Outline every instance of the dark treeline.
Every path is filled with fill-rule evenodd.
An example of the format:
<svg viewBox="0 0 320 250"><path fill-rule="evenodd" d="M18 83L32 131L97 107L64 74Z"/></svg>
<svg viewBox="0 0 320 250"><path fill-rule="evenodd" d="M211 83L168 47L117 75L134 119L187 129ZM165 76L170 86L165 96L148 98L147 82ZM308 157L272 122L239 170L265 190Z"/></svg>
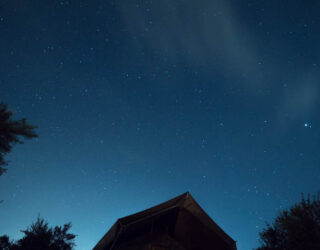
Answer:
<svg viewBox="0 0 320 250"><path fill-rule="evenodd" d="M69 250L73 249L75 245L74 240L76 235L72 234L68 232L71 227L71 223L66 224L62 227L63 226L56 226L53 228L49 227L48 223L42 218L38 217L37 221L31 224L31 226L26 229L21 231L25 235L20 239L15 241L11 240L7 235L0 236L0 249L3 250L65 250Z"/></svg>
<svg viewBox="0 0 320 250"><path fill-rule="evenodd" d="M69 250L73 249L75 245L74 240L76 236L68 232L71 227L71 223L68 223L62 226L49 227L48 223L44 219L40 217L26 229L21 231L24 235L20 240L12 240L6 235L0 236L0 250L16 250L20 249L31 250ZM13 113L7 109L7 105L3 103L0 103L0 176L6 172L8 163L5 159L5 156L10 153L14 145L18 143L23 143L21 138L28 139L38 137L35 131L36 126L27 123L26 118L19 120L13 120L12 117Z"/></svg>

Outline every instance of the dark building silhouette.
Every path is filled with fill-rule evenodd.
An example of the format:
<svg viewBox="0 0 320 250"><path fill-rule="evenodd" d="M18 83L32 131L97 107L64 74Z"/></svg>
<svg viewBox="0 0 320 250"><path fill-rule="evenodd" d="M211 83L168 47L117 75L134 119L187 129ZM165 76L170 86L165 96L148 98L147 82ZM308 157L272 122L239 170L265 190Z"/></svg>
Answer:
<svg viewBox="0 0 320 250"><path fill-rule="evenodd" d="M221 229L205 212L197 203L189 193L186 193L156 206L132 215L118 219L108 232L102 238L94 248L93 250L170 250L176 249L179 250L236 250L236 242Z"/></svg>

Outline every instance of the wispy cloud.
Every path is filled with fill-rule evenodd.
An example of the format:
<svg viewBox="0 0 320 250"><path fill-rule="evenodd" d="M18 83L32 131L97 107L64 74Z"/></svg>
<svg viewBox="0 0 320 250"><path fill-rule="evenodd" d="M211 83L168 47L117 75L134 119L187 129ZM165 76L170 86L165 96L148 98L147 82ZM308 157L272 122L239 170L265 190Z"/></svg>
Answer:
<svg viewBox="0 0 320 250"><path fill-rule="evenodd" d="M155 1L149 11L146 6L141 6L125 1L119 1L119 7L125 26L131 33L134 38L136 48L142 50L146 48L157 51L175 61L186 60L194 66L205 66L210 69L226 72L239 78L241 82L246 84L251 88L255 89L263 84L262 72L259 67L260 62L254 40L248 31L246 27L239 25L241 23L238 19L235 12L227 1L179 1L175 2L167 0Z"/></svg>
<svg viewBox="0 0 320 250"><path fill-rule="evenodd" d="M289 117L297 119L314 110L318 99L319 76L314 73L306 73L309 66L303 66L293 75L280 69L288 62L280 56L283 42L278 47L270 46L266 40L263 48L256 32L241 18L239 10L227 0L180 1L162 0L153 2L150 6L140 6L130 1L118 1L118 7L125 28L129 31L133 38L134 47L139 51L150 50L177 63L181 61L188 62L193 68L202 67L210 71L226 74L234 79L236 84L241 87L250 95L259 95L265 91L276 91L277 95L267 96L266 98L278 99L271 100L279 105L275 115L279 117ZM293 79L282 93L281 75L286 75L286 78ZM275 59L268 52L272 53L276 50L280 50ZM267 54L268 62L264 62L262 57ZM302 77L295 77L302 74Z"/></svg>

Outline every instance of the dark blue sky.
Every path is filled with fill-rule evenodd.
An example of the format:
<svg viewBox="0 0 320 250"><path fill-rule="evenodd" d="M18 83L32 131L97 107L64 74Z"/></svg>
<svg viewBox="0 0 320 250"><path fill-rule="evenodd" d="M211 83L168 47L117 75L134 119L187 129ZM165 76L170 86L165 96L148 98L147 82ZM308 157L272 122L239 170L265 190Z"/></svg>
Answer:
<svg viewBox="0 0 320 250"><path fill-rule="evenodd" d="M151 1L45 1L1 0L0 8L0 97L15 113L15 118L27 117L31 123L38 125L39 138L16 146L8 157L10 161L9 172L0 178L0 198L6 201L0 205L0 235L7 234L14 238L40 214L54 225L72 221L78 250L91 249L117 218L145 209L187 191L191 193L203 208L237 243L239 250L251 249L258 246L258 232L284 208L299 200L301 192L314 193L319 190L320 172L320 119L319 115L320 65L320 2L316 0L284 1L228 1L224 0L176 1L171 0Z"/></svg>

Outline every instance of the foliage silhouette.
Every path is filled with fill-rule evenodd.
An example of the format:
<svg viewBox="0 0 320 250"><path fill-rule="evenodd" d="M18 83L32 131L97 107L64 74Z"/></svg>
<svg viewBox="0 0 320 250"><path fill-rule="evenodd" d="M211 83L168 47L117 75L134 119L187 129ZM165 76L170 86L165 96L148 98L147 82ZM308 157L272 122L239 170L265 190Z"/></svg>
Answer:
<svg viewBox="0 0 320 250"><path fill-rule="evenodd" d="M19 137L23 137L26 139L30 139L38 136L34 130L36 126L31 125L26 122L26 118L19 120L11 120L12 115L11 111L7 110L7 105L3 103L0 103L0 176L8 170L4 166L8 164L8 162L4 160L4 156L12 150L12 146L17 143L24 143Z"/></svg>
<svg viewBox="0 0 320 250"><path fill-rule="evenodd" d="M6 235L2 235L4 236L0 236L0 249L3 250L10 250L13 244L14 243L10 242L9 237Z"/></svg>
<svg viewBox="0 0 320 250"><path fill-rule="evenodd" d="M260 233L261 246L256 250L282 250L286 249L295 250L320 250L320 204L319 193L318 196L311 199L309 194L306 200L302 194L302 200L298 203L292 206L290 209L282 211L275 220L272 225L268 224L266 228Z"/></svg>
<svg viewBox="0 0 320 250"><path fill-rule="evenodd" d="M0 249L7 250L67 250L73 250L75 246L74 239L77 236L68 232L71 227L71 223L68 223L63 226L55 226L54 228L50 228L47 222L42 218L38 217L37 221L25 230L21 231L25 234L21 239L14 242L10 241L8 236L5 235L0 237Z"/></svg>

